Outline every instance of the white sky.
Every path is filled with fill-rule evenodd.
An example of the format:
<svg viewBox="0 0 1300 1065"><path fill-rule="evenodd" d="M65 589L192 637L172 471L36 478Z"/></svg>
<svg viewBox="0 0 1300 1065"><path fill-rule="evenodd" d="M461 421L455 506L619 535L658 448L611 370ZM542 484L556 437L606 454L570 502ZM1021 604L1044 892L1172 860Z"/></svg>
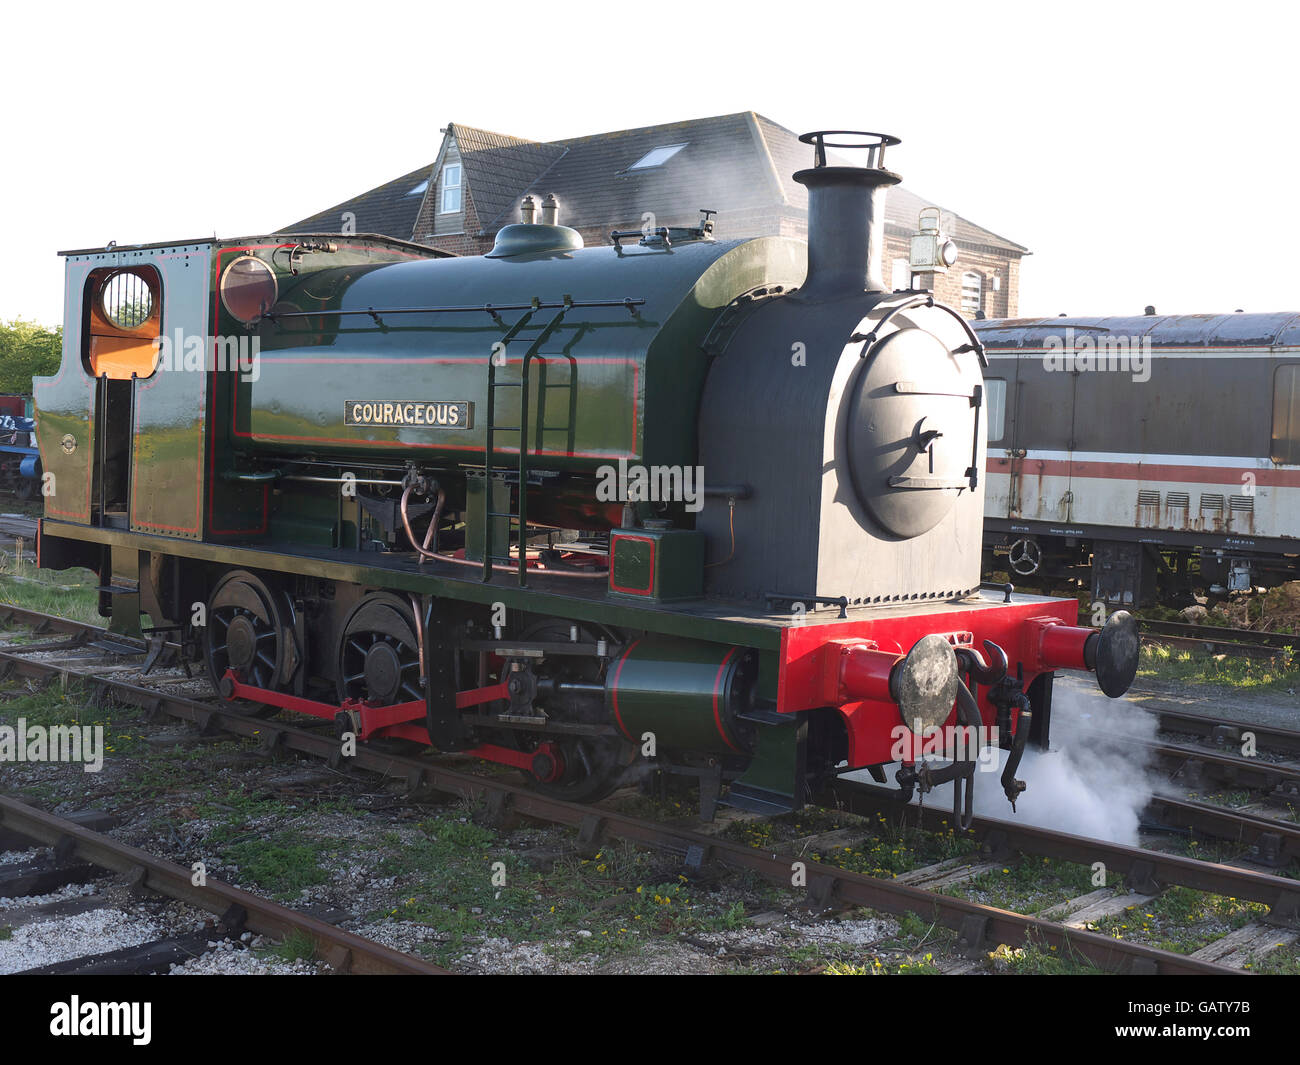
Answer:
<svg viewBox="0 0 1300 1065"><path fill-rule="evenodd" d="M914 191L1032 249L1022 272L1022 314L1174 312L1300 310L1300 214L1291 203L1300 151L1296 122L1298 9L1282 3L946 3L907 5L806 0L790 5L584 2L513 3L273 2L84 4L41 1L6 5L0 20L0 133L0 318L62 319L61 249L269 231L431 162L447 121L543 140L752 109L793 130L858 127L902 136L889 161Z"/></svg>

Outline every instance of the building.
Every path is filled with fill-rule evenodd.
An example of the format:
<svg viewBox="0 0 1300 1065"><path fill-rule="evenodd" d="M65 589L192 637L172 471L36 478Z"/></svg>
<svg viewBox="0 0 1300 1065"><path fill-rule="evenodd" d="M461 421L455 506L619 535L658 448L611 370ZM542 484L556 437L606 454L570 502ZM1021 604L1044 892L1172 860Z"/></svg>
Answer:
<svg viewBox="0 0 1300 1065"><path fill-rule="evenodd" d="M578 230L588 246L608 242L610 230L698 224L701 209L717 210L714 235L720 239L772 235L807 239L807 193L791 174L812 165L812 150L790 131L751 111L549 142L537 142L454 124L448 125L433 163L280 230L285 233L373 232L425 244L458 254L481 254L491 249L497 230L520 219L519 205L528 194L540 205L549 194L557 197L560 222ZM941 225L960 250L957 265L935 279L936 296L969 316L1016 317L1020 262L1028 250L944 208ZM907 288L909 244L921 209L933 205L901 185L887 194L883 280L892 288Z"/></svg>

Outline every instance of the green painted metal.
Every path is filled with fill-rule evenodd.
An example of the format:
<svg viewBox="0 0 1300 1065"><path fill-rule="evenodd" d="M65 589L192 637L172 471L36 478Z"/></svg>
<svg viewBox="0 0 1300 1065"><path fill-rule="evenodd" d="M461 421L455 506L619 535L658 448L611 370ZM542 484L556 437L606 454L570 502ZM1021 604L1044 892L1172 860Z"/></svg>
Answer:
<svg viewBox="0 0 1300 1065"><path fill-rule="evenodd" d="M514 256L563 253L582 249L584 245L581 235L570 227L548 224L515 223L504 227L497 233L492 250L486 254L491 258Z"/></svg>
<svg viewBox="0 0 1300 1065"><path fill-rule="evenodd" d="M646 300L633 314L624 306L574 307L540 346L549 390L530 389L527 414L534 467L586 471L620 457L651 464L683 465L695 461L695 408L708 361L699 348L718 312L747 290L766 284L797 284L803 273L802 245L777 237L736 242L693 242L664 249L592 249L553 255L412 261L367 268L329 270L281 289L279 310L376 312L378 321L367 313L284 319L263 335L261 377L240 387L234 440L256 453L298 453L306 447L320 455L414 458L435 465L481 465L486 446L488 365L495 346L514 332L518 344L535 340L550 318L527 310L383 314L384 308L526 306L532 302ZM471 428L347 424L343 413L347 400L399 401L471 402L476 413ZM496 396L495 423L520 426L521 388ZM520 383L522 352L512 344L496 379ZM500 451L515 453L517 434Z"/></svg>
<svg viewBox="0 0 1300 1065"><path fill-rule="evenodd" d="M780 725L758 724L754 757L741 776L732 784L733 792L746 795L788 810L799 809L805 798L804 749L806 745L808 726L806 721L794 720Z"/></svg>
<svg viewBox="0 0 1300 1065"><path fill-rule="evenodd" d="M703 574L706 540L702 533L684 529L635 528L613 530L611 535L612 555L610 581L610 595L667 602L697 598L703 596Z"/></svg>
<svg viewBox="0 0 1300 1065"><path fill-rule="evenodd" d="M649 637L633 643L612 668L606 691L606 702L620 730L632 741L640 744L645 733L653 733L657 748L725 754L747 754L752 744L752 730L734 717L735 711L748 709L748 697L756 677L756 665L743 649L730 646Z"/></svg>
<svg viewBox="0 0 1300 1065"><path fill-rule="evenodd" d="M501 601L507 609L636 631L644 631L750 647L776 649L781 643L781 630L790 624L790 616L749 613L734 604L698 603L687 607L619 601L606 597L603 583L596 581L567 581L557 577L522 588L508 583L488 584L466 578L469 568L437 562L420 568L414 561L370 553L279 545L184 542L119 530L46 520L43 536L90 543L126 545L173 556L287 574L298 574L400 592L418 592L438 598L488 606Z"/></svg>
<svg viewBox="0 0 1300 1065"><path fill-rule="evenodd" d="M510 522L508 517L497 516L489 517L489 512L499 515L508 514L512 490L501 475L495 475L486 479L481 475L471 475L466 479L466 558L471 561L483 562L485 579L489 565L507 560L510 537Z"/></svg>

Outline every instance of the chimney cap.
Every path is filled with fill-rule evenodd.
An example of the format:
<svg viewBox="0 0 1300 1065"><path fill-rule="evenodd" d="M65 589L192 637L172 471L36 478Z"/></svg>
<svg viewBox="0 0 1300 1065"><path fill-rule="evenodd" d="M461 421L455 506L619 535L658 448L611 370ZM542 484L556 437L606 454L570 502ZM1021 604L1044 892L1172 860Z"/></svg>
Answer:
<svg viewBox="0 0 1300 1065"><path fill-rule="evenodd" d="M853 130L820 130L801 134L798 138L800 142L812 145L814 149L814 168L822 168L827 166L825 151L826 147L868 151L867 168L884 168L885 148L902 143L900 138L887 134ZM826 137L842 137L863 138L857 141L828 141Z"/></svg>

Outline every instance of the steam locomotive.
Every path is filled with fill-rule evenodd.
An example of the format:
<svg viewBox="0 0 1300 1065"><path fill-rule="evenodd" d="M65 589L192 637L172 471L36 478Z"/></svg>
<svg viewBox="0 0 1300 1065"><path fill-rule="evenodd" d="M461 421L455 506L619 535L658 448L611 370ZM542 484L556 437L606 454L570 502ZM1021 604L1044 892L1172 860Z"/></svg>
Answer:
<svg viewBox="0 0 1300 1065"><path fill-rule="evenodd" d="M865 768L880 782L890 764L905 796L949 780L968 815L978 744L1009 748L1002 786L1013 802L1023 788L1014 771L1027 741L1047 745L1054 669L1092 670L1108 696L1123 694L1137 670L1136 623L1119 612L1100 631L1076 626L1076 602L980 589L987 408L983 346L960 316L922 291L886 292L879 278L883 195L900 177L883 166L889 135L807 133L815 164L794 176L809 189L809 239L714 240L709 211L696 226L611 233L609 246L590 248L548 208L501 229L489 255L460 258L378 236L331 235L188 241L68 252L65 345L59 374L35 381L41 456L52 480L39 535L40 565L96 569L111 629L134 632L144 611L154 639L177 632L224 697L333 720L342 740L404 739L514 767L551 795L588 802L649 769L698 780L705 817L719 799L764 813L794 810L836 773ZM827 164L827 147L865 149L866 167Z"/></svg>

